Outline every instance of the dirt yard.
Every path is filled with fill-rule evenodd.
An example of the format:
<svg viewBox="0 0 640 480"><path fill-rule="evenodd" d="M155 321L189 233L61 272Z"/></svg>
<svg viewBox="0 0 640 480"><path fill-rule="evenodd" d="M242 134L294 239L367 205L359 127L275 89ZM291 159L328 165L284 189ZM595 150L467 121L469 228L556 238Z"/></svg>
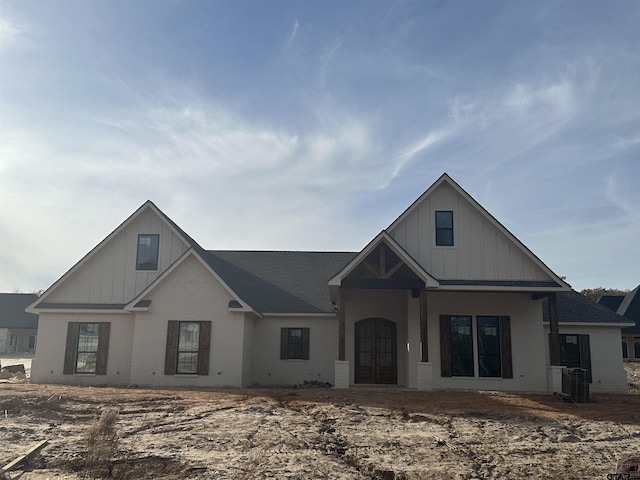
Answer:
<svg viewBox="0 0 640 480"><path fill-rule="evenodd" d="M208 390L204 391L86 388L22 383L0 383L0 468L38 442L46 439L50 443L24 469L10 472L10 478L27 480L95 478L100 472L118 479L482 479L608 479L620 457L640 454L640 395L593 396L590 404L563 403L551 396L455 392L419 392L393 388L356 388L342 391L325 388ZM99 470L88 471L87 444L89 427L96 424L103 411L116 410L117 451ZM628 368L633 392L640 393L640 364Z"/></svg>

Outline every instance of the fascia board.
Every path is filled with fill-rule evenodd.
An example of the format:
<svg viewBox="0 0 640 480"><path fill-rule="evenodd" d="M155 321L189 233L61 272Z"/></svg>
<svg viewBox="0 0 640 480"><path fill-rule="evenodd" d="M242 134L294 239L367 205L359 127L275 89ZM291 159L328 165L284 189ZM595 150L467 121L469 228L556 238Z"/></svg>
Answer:
<svg viewBox="0 0 640 480"><path fill-rule="evenodd" d="M631 326L635 326L635 323L626 323L618 322L614 323L598 322L559 322L558 325L561 326L570 326L593 327L603 327L622 328L626 328ZM549 326L549 321L543 321L544 326Z"/></svg>
<svg viewBox="0 0 640 480"><path fill-rule="evenodd" d="M43 313L52 314L63 314L67 315L72 314L110 314L121 315L123 314L130 315L132 312L125 309L121 310L103 309L61 309L43 308L38 310L37 314L45 314Z"/></svg>
<svg viewBox="0 0 640 480"><path fill-rule="evenodd" d="M561 285L567 288L561 291L571 290L571 286L563 280L557 275L539 258L488 211L448 175L445 173L432 185L395 220L387 229L388 231L392 230L401 222L427 197L438 187L445 182L470 203L482 215L495 227L519 247L524 254L553 279Z"/></svg>
<svg viewBox="0 0 640 480"><path fill-rule="evenodd" d="M459 291L478 292L484 292L489 293L494 292L499 293L499 292L522 293L539 293L558 292L571 291L571 288L567 286L551 287L499 286L466 285L462 285L458 286L454 285L442 285L438 288L438 292L455 292Z"/></svg>
<svg viewBox="0 0 640 480"><path fill-rule="evenodd" d="M265 317L300 317L309 318L313 317L324 318L334 318L338 315L335 313L275 313L272 312L268 313L263 313L262 316Z"/></svg>
<svg viewBox="0 0 640 480"><path fill-rule="evenodd" d="M32 304L25 309L28 313L38 313L39 310L37 305L45 300L61 284L94 256L114 237L123 230L143 212L148 209L157 209L150 200L148 200L126 219L114 230L110 234L91 250L55 282Z"/></svg>

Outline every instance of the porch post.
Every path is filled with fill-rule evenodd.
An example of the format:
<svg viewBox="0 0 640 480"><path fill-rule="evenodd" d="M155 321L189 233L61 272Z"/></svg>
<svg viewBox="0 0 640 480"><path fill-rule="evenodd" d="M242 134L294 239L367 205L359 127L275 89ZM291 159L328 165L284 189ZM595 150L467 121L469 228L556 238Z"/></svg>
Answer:
<svg viewBox="0 0 640 480"><path fill-rule="evenodd" d="M428 344L427 321L427 293L425 289L421 289L420 294L420 331L421 353L421 362L428 362Z"/></svg>
<svg viewBox="0 0 640 480"><path fill-rule="evenodd" d="M345 292L343 287L340 287L339 292L338 318L339 328L339 349L338 356L340 361L345 361L345 355L346 357L345 348L345 338L346 334L345 321L346 316L345 307Z"/></svg>
<svg viewBox="0 0 640 480"><path fill-rule="evenodd" d="M550 364L553 366L561 366L561 356L560 341L558 319L558 314L557 297L556 293L550 293L548 296L548 308L550 328Z"/></svg>
<svg viewBox="0 0 640 480"><path fill-rule="evenodd" d="M337 389L344 389L349 388L349 376L350 366L349 362L345 360L346 356L345 340L346 334L345 321L346 317L345 290L342 286L339 290L338 315L338 325L339 329L338 348L338 360L335 361L335 374L334 387Z"/></svg>

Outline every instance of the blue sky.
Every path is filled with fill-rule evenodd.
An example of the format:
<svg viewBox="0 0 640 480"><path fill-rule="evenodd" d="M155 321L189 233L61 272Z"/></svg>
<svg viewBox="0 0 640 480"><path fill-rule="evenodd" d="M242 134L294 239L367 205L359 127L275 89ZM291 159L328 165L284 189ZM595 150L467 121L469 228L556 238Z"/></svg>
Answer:
<svg viewBox="0 0 640 480"><path fill-rule="evenodd" d="M360 250L445 171L576 290L597 286L631 289L640 281L640 2L580 2L256 1L40 1L6 0L0 3L0 291L32 291L48 287L149 198L207 249Z"/></svg>

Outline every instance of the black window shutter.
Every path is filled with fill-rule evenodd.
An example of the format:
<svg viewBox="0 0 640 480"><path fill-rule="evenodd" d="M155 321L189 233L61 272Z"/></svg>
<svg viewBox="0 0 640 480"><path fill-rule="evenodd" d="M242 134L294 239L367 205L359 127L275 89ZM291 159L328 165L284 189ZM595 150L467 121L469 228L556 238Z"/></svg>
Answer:
<svg viewBox="0 0 640 480"><path fill-rule="evenodd" d="M288 329L283 327L282 329L281 327L281 338L280 359L286 360L287 359L288 353Z"/></svg>
<svg viewBox="0 0 640 480"><path fill-rule="evenodd" d="M309 347L310 333L310 329L308 328L302 328L302 359L307 360L309 359Z"/></svg>
<svg viewBox="0 0 640 480"><path fill-rule="evenodd" d="M107 367L107 362L109 345L110 329L110 322L100 322L99 325L98 348L97 354L96 371L96 375L106 375Z"/></svg>
<svg viewBox="0 0 640 480"><path fill-rule="evenodd" d="M441 368L441 377L451 377L451 323L449 315L440 315L440 346Z"/></svg>
<svg viewBox="0 0 640 480"><path fill-rule="evenodd" d="M502 316L499 318L500 326L499 324L500 338L501 361L502 369L502 378L513 378L512 354L511 343L510 318L509 316Z"/></svg>
<svg viewBox="0 0 640 480"><path fill-rule="evenodd" d="M79 322L69 322L68 326L65 353L63 368L63 374L73 374L75 370L75 366L77 353L77 347L79 331Z"/></svg>
<svg viewBox="0 0 640 480"><path fill-rule="evenodd" d="M165 357L165 368L164 375L173 375L176 373L177 363L177 351L178 345L179 325L179 321L168 321L167 338Z"/></svg>
<svg viewBox="0 0 640 480"><path fill-rule="evenodd" d="M208 375L209 371L210 346L211 338L211 321L202 321L200 324L199 340L198 363L198 375Z"/></svg>
<svg viewBox="0 0 640 480"><path fill-rule="evenodd" d="M587 376L590 384L592 382L591 362L590 349L590 343L588 334L579 334L578 339L580 355L580 367L588 371Z"/></svg>

